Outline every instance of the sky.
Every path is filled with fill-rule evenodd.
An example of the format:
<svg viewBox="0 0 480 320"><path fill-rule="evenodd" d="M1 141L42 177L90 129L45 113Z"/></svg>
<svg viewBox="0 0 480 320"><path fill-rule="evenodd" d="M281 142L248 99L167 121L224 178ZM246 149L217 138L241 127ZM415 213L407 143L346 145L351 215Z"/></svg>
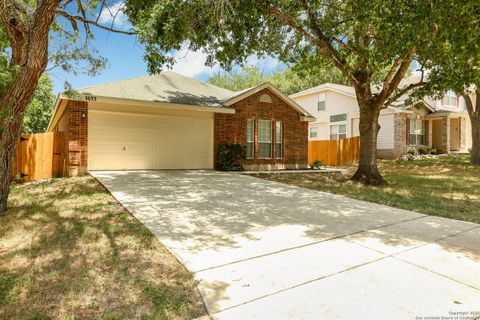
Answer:
<svg viewBox="0 0 480 320"><path fill-rule="evenodd" d="M92 44L99 52L102 56L108 59L108 66L97 75L92 77L88 75L82 74L76 76L70 73L66 73L59 68L55 68L47 72L54 82L54 93L57 94L64 91L64 85L67 80L74 89L79 89L84 87L142 76L148 74L146 64L143 59L144 50L141 44L137 42L135 36L113 33L92 27L95 37ZM205 81L213 74L222 70L218 65L211 67L205 65L206 56L201 52L181 51L183 52L176 52L177 62L171 70L178 73L200 80ZM247 65L256 65L266 73L270 73L278 68L285 67L277 59L270 57L260 59L255 56L252 56L247 59ZM124 14L119 14L115 20L116 27L122 29L128 29L130 25L127 18ZM99 22L106 24L111 23L111 14L105 13L100 18ZM117 2L112 8L111 12L115 12L122 6L121 2Z"/></svg>

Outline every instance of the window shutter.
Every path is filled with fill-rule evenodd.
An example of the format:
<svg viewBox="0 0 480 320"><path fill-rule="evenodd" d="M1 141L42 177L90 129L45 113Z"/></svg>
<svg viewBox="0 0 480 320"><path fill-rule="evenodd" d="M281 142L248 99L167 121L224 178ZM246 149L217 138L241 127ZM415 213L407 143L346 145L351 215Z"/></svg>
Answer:
<svg viewBox="0 0 480 320"><path fill-rule="evenodd" d="M428 146L429 144L429 138L430 140L429 133L429 122L428 120L424 120L424 144Z"/></svg>
<svg viewBox="0 0 480 320"><path fill-rule="evenodd" d="M410 131L409 133L410 127L410 120L407 115L406 118L406 144L409 145L409 137Z"/></svg>

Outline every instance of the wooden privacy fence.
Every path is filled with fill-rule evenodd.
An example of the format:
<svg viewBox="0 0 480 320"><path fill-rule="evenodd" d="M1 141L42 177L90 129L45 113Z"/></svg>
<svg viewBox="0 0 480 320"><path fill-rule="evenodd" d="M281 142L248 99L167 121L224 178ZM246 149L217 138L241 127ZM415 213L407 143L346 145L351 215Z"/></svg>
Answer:
<svg viewBox="0 0 480 320"><path fill-rule="evenodd" d="M339 166L353 163L359 160L360 154L360 137L353 137L349 138L336 140L327 140L309 141L308 150L308 162L309 164L316 160L322 160L326 165L333 166Z"/></svg>
<svg viewBox="0 0 480 320"><path fill-rule="evenodd" d="M13 178L24 182L64 176L64 150L65 150L63 133L43 133L41 134L34 134L22 135L17 145L13 168Z"/></svg>

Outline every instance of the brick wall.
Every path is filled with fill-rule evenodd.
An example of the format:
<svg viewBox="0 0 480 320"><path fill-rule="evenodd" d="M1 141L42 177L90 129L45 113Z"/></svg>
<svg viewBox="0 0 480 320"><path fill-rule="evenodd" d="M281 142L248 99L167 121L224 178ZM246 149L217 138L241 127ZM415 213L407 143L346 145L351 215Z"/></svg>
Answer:
<svg viewBox="0 0 480 320"><path fill-rule="evenodd" d="M450 153L450 119L447 117L446 117L442 119L443 128L442 129L442 147L441 151L444 153Z"/></svg>
<svg viewBox="0 0 480 320"><path fill-rule="evenodd" d="M254 159L246 159L244 165L247 170L264 169L274 169L303 168L307 167L308 157L308 122L300 121L300 116L298 112L287 104L281 99L267 89L265 89L230 106L236 110L236 114L215 114L215 128L214 132L215 160L216 162L216 155L217 145L225 143L238 143L246 146L247 119L255 119L255 155ZM257 159L258 144L257 143L258 139L257 120L273 120L272 136L273 150L271 159ZM283 159L275 159L275 121L281 121L283 126ZM271 98L271 103L267 102L260 102L260 97L267 93ZM262 101L268 101L268 99L262 99Z"/></svg>
<svg viewBox="0 0 480 320"><path fill-rule="evenodd" d="M408 147L407 142L407 115L403 113L396 113L394 116L394 149L390 158L394 159L398 158L407 151Z"/></svg>
<svg viewBox="0 0 480 320"><path fill-rule="evenodd" d="M88 103L83 101L72 101L68 101L64 111L60 119L54 129L57 132L63 132L65 137L65 147L66 149L64 153L66 156L65 160L69 176L76 175L80 175L86 172L88 160Z"/></svg>

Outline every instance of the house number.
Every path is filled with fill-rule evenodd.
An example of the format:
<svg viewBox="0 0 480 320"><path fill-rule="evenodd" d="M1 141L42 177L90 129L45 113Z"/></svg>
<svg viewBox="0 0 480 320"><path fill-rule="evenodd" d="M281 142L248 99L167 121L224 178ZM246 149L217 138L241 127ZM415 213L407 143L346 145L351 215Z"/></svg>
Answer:
<svg viewBox="0 0 480 320"><path fill-rule="evenodd" d="M97 101L97 97L95 96L85 96L85 100L90 101Z"/></svg>

